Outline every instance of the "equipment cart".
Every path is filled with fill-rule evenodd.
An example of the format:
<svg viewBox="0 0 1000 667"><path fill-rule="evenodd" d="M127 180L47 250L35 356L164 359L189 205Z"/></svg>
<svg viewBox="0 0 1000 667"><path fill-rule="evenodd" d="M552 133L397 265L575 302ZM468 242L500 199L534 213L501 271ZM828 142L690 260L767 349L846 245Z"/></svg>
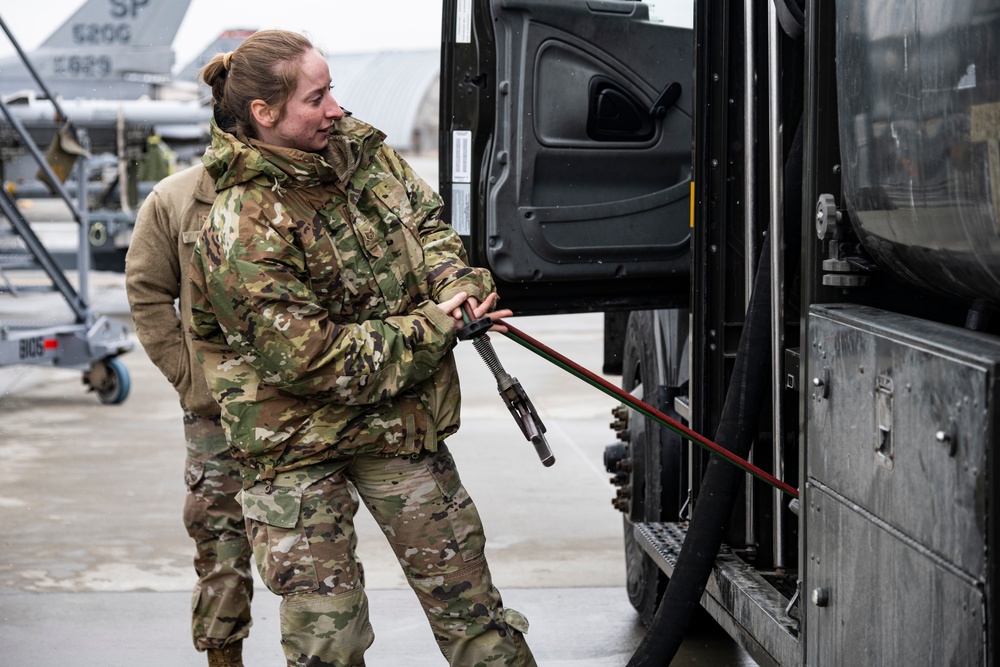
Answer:
<svg viewBox="0 0 1000 667"><path fill-rule="evenodd" d="M5 101L0 98L0 109L57 194L68 206L80 230L77 262L78 280L75 288L21 213L10 193L4 187L0 189L0 293L16 298L41 291L59 292L72 312L72 320L61 322L47 315L42 322L15 319L0 306L0 368L17 364L47 365L82 370L84 384L96 393L102 404L119 404L127 398L130 387L130 375L119 357L133 347L126 324L93 313L88 295L90 262L87 216L86 161L88 140L84 131L77 134L1 18L0 25L40 87L50 99L65 124L49 153L63 158L57 164L64 176L74 170L78 179L77 202L72 201L55 172L26 129L14 115ZM41 272L47 277L48 284L17 279L28 275L35 279Z"/></svg>

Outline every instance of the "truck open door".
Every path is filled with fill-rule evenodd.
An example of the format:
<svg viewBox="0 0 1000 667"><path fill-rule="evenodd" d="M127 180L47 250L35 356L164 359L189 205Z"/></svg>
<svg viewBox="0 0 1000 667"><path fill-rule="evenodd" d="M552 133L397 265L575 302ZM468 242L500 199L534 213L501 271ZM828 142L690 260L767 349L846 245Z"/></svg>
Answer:
<svg viewBox="0 0 1000 667"><path fill-rule="evenodd" d="M492 270L505 306L520 314L686 306L689 296L693 46L692 31L652 21L645 3L611 0L445 0L443 9L439 183L451 224L462 236L474 264Z"/></svg>

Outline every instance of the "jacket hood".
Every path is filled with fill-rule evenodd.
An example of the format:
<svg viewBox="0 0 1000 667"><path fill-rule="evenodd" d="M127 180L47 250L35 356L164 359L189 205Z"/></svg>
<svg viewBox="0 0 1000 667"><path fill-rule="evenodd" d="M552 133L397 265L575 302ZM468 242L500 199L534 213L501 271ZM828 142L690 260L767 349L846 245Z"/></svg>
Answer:
<svg viewBox="0 0 1000 667"><path fill-rule="evenodd" d="M328 146L323 152L315 153L271 145L242 135L237 136L219 129L213 118L211 122L211 145L202 158L203 163L213 178L218 191L237 185L254 181L269 187L310 187L326 183L346 184L357 169L367 167L375 157L385 137L384 133L364 122L346 115L332 126Z"/></svg>

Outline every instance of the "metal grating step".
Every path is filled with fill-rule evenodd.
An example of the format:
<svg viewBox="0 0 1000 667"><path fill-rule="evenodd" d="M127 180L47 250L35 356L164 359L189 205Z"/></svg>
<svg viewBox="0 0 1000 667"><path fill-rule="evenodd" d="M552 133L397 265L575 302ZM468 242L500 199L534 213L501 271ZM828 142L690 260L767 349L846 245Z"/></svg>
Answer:
<svg viewBox="0 0 1000 667"><path fill-rule="evenodd" d="M30 253L0 253L0 267L7 269L39 269L39 264Z"/></svg>
<svg viewBox="0 0 1000 667"><path fill-rule="evenodd" d="M797 618L794 577L759 572L740 558L728 546L722 546L701 601L702 605L729 634L761 665L800 665L799 626ZM634 524L634 537L640 546L668 576L673 576L674 568L687 532L687 523L662 522ZM767 578L780 582L784 592L773 585Z"/></svg>

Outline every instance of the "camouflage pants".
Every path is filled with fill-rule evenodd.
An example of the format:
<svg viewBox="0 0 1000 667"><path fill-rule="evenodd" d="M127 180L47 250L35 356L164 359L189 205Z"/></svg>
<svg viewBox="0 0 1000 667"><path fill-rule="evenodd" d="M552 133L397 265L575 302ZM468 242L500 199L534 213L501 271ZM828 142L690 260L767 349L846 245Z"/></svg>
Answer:
<svg viewBox="0 0 1000 667"><path fill-rule="evenodd" d="M222 647L247 637L251 623L250 605L253 591L253 583L250 562L251 553L240 506L236 497L242 486L239 465L231 455L218 417L207 417L185 412L184 425L187 448L185 479L187 489L183 517L188 534L196 543L195 568L198 578L192 597L192 633L195 646L200 651Z"/></svg>
<svg viewBox="0 0 1000 667"><path fill-rule="evenodd" d="M243 493L243 505L257 566L266 586L281 597L280 616L282 643L288 665L322 665L330 667L365 666L364 653L374 640L363 583L363 569L355 554L354 516L359 506L358 495L371 512L386 536L424 610L441 652L453 667L535 666L535 661L523 637L528 625L521 613L503 607L501 597L494 585L483 553L485 538L479 514L461 482L451 456L445 447L437 453L393 458L362 456L346 459L329 475L309 483L302 472L280 475L270 487L260 482Z"/></svg>

